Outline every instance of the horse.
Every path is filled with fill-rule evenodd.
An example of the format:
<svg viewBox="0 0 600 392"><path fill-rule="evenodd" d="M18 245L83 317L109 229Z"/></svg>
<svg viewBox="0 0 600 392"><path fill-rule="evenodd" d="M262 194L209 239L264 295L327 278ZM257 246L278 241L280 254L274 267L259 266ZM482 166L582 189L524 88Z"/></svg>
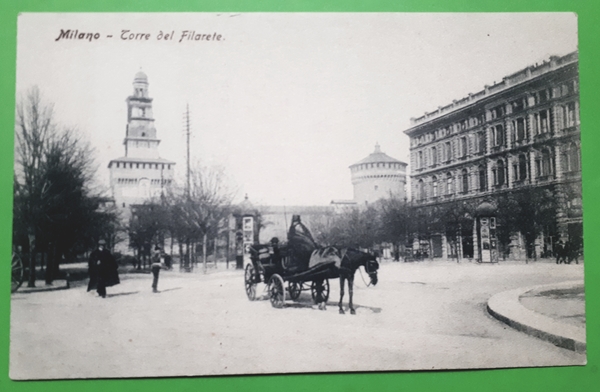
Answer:
<svg viewBox="0 0 600 392"><path fill-rule="evenodd" d="M353 284L356 271L362 266L364 267L370 279L369 285L376 285L378 281L377 272L379 265L376 256L353 248L340 249L341 262L339 266L336 266L340 281L340 299L338 305L340 314L345 314L342 303L345 292L344 291L346 281L348 282L349 298L349 308L352 315L357 314L353 306Z"/></svg>

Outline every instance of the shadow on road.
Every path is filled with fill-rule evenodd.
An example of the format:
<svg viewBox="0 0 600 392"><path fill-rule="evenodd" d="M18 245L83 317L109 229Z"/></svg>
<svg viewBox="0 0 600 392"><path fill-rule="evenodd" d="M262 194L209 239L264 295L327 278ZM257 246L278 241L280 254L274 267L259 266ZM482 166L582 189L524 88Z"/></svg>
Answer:
<svg viewBox="0 0 600 392"><path fill-rule="evenodd" d="M107 294L107 297L115 297L120 296L131 295L139 293L139 291L135 291L131 292L127 292L111 294Z"/></svg>
<svg viewBox="0 0 600 392"><path fill-rule="evenodd" d="M161 293L171 291L182 289L182 287L175 287L173 288L172 288L167 289L163 290L158 291Z"/></svg>
<svg viewBox="0 0 600 392"><path fill-rule="evenodd" d="M318 310L312 300L302 300L300 299L295 302L291 303L286 303L285 308L302 308L313 309ZM354 305L355 310L362 309L370 310L373 313L380 313L383 308L366 306L355 304ZM329 307L333 307L338 308L338 303L331 301L327 301L326 305ZM343 306L346 311L348 308L348 303L343 301Z"/></svg>

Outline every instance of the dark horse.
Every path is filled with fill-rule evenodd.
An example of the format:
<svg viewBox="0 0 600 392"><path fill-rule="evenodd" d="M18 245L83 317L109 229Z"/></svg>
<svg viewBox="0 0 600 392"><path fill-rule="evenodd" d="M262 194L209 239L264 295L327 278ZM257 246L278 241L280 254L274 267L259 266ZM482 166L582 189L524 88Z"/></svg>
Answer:
<svg viewBox="0 0 600 392"><path fill-rule="evenodd" d="M355 314L355 310L353 306L353 285L355 273L362 265L370 278L370 284L375 285L378 283L377 272L379 265L374 255L351 248L340 249L341 255L341 264L339 268L340 288L340 300L338 305L340 314L345 314L343 309L342 302L344 295L344 290L345 282L348 281L349 297L349 308L351 314Z"/></svg>

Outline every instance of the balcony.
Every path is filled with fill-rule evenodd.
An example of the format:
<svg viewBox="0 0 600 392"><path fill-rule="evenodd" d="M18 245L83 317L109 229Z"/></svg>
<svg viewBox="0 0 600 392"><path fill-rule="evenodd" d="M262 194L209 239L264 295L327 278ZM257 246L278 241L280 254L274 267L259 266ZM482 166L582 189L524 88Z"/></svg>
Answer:
<svg viewBox="0 0 600 392"><path fill-rule="evenodd" d="M576 170L574 171L564 172L563 175L564 178L572 179L575 178L580 178L581 176L581 172L580 170Z"/></svg>
<svg viewBox="0 0 600 392"><path fill-rule="evenodd" d="M539 176L536 178L537 182L548 182L554 179L554 176L551 174L547 174L549 175L545 175Z"/></svg>
<svg viewBox="0 0 600 392"><path fill-rule="evenodd" d="M562 132L566 133L570 133L578 131L579 128L578 127L574 125L574 126L567 127L562 129Z"/></svg>
<svg viewBox="0 0 600 392"><path fill-rule="evenodd" d="M539 142L546 141L550 139L551 139L552 135L550 132L545 132L535 135L534 138L535 142Z"/></svg>

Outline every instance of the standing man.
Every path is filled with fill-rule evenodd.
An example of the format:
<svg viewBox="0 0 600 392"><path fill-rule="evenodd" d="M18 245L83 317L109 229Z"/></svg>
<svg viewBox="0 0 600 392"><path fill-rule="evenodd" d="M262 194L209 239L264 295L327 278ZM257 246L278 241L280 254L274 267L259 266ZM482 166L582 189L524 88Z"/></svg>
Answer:
<svg viewBox="0 0 600 392"><path fill-rule="evenodd" d="M90 280L88 286L88 291L95 289L102 298L106 298L106 288L120 283L118 272L118 266L112 254L105 248L106 242L103 240L98 240L98 248L91 253L88 265Z"/></svg>
<svg viewBox="0 0 600 392"><path fill-rule="evenodd" d="M565 246L562 240L560 240L556 243L555 250L556 260L556 264L560 264L562 263L567 264L565 252Z"/></svg>
<svg viewBox="0 0 600 392"><path fill-rule="evenodd" d="M162 254L160 246L155 246L151 261L152 262L151 267L153 278L152 288L154 293L158 293L157 286L158 285L159 273L162 267Z"/></svg>

